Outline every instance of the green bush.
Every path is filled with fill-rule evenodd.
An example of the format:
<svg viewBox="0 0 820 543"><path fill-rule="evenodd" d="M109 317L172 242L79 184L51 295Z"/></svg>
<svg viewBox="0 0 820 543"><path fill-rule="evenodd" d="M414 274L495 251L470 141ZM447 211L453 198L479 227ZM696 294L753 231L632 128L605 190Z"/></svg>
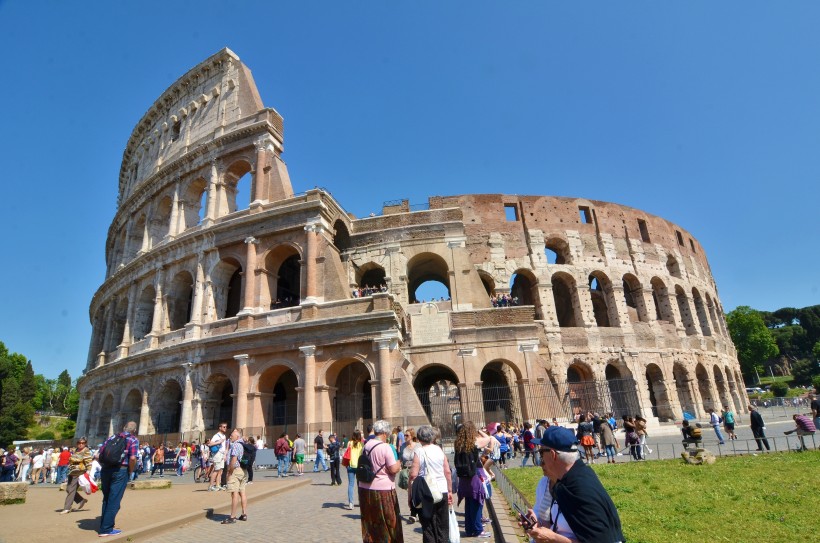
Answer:
<svg viewBox="0 0 820 543"><path fill-rule="evenodd" d="M771 385L771 391L775 397L783 397L787 396L789 391L789 387L784 383L780 382L776 382Z"/></svg>
<svg viewBox="0 0 820 543"><path fill-rule="evenodd" d="M817 393L820 393L820 375L816 376L812 379L812 385Z"/></svg>
<svg viewBox="0 0 820 543"><path fill-rule="evenodd" d="M41 440L51 440L55 439L55 435L53 431L48 430L41 433L36 436L36 439Z"/></svg>
<svg viewBox="0 0 820 543"><path fill-rule="evenodd" d="M69 419L66 419L59 422L56 427L59 432L64 436L70 436L74 434L76 427L76 422Z"/></svg>

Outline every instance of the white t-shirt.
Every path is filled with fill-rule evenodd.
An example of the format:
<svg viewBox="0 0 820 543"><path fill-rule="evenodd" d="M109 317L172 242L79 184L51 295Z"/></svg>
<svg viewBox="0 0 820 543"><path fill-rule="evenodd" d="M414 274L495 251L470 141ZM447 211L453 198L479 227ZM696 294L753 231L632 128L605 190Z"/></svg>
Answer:
<svg viewBox="0 0 820 543"><path fill-rule="evenodd" d="M32 468L35 469L39 469L43 467L44 463L44 458L43 454L37 454L33 459L32 464Z"/></svg>
<svg viewBox="0 0 820 543"><path fill-rule="evenodd" d="M555 525L554 531L558 534L571 539L576 539L574 533L568 524L565 517L559 510L557 502L553 500L552 496L549 491L549 478L544 475L539 482L536 489L536 501L533 509L538 520L538 526L552 528L551 518ZM530 543L534 543L534 539L530 539Z"/></svg>
<svg viewBox="0 0 820 543"><path fill-rule="evenodd" d="M427 445L418 447L414 451L415 455L419 457L420 466L419 477L425 477L428 471L435 477L439 491L443 493L448 493L448 488L447 481L444 474L444 461L445 457L444 453L440 447L436 445Z"/></svg>
<svg viewBox="0 0 820 543"><path fill-rule="evenodd" d="M220 448L215 454L220 454L220 453L224 454L226 449L226 436L221 432L219 432L213 436L210 441L211 445L219 444Z"/></svg>

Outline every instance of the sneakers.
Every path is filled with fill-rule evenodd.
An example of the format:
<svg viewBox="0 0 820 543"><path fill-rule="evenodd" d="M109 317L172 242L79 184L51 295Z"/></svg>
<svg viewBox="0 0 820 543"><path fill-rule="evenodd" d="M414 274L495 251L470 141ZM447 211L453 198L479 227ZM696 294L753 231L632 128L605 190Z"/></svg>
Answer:
<svg viewBox="0 0 820 543"><path fill-rule="evenodd" d="M351 510L353 510L353 503L348 503L346 507L346 509Z"/></svg>
<svg viewBox="0 0 820 543"><path fill-rule="evenodd" d="M223 519L221 522L221 524L225 525L226 524L235 524L237 519L233 517L228 517L230 518Z"/></svg>
<svg viewBox="0 0 820 543"><path fill-rule="evenodd" d="M416 517L412 515L409 515L407 519L407 524L414 524L416 521Z"/></svg>
<svg viewBox="0 0 820 543"><path fill-rule="evenodd" d="M102 533L98 534L98 537L103 537L114 536L118 535L122 533L122 530L117 529L113 529L111 532L107 533Z"/></svg>
<svg viewBox="0 0 820 543"><path fill-rule="evenodd" d="M210 485L208 489L209 492L217 491L218 489L218 487L214 485Z"/></svg>
<svg viewBox="0 0 820 543"><path fill-rule="evenodd" d="M88 502L88 500L87 499L83 499L78 505L77 510L79 510L83 509Z"/></svg>

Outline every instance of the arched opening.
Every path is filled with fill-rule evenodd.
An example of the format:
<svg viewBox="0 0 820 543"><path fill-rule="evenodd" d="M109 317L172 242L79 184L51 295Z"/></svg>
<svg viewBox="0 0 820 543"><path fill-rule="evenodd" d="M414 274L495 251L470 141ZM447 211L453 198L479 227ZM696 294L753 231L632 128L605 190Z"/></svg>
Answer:
<svg viewBox="0 0 820 543"><path fill-rule="evenodd" d="M576 415L590 411L597 411L599 403L599 395L592 371L586 364L577 361L568 367L566 377L568 390L569 404L570 411L567 415L570 420L575 420Z"/></svg>
<svg viewBox="0 0 820 543"><path fill-rule="evenodd" d="M697 332L692 315L686 294L681 286L677 285L675 288L676 299L680 316L685 329L686 335L695 335Z"/></svg>
<svg viewBox="0 0 820 543"><path fill-rule="evenodd" d="M667 257L666 267L670 275L677 278L681 278L681 273L679 264L676 258L670 254Z"/></svg>
<svg viewBox="0 0 820 543"><path fill-rule="evenodd" d="M217 320L236 316L241 307L242 295L242 268L238 261L233 258L227 258L217 264L211 274L211 296Z"/></svg>
<svg viewBox="0 0 820 543"><path fill-rule="evenodd" d="M203 419L206 429L217 429L220 422L226 422L230 427L233 423L234 407L233 400L234 388L229 378L222 374L214 374L207 380L205 393L201 395L203 399L202 407Z"/></svg>
<svg viewBox="0 0 820 543"><path fill-rule="evenodd" d="M381 290L385 286L386 275L385 271L382 267L372 263L369 263L359 269L359 278L358 282L359 288L359 294L364 295L370 295Z"/></svg>
<svg viewBox="0 0 820 543"><path fill-rule="evenodd" d="M243 159L234 163L226 170L224 178L225 182L225 214L229 214L249 207L251 195L251 165Z"/></svg>
<svg viewBox="0 0 820 543"><path fill-rule="evenodd" d="M126 294L122 294L114 300L114 309L113 318L111 322L112 330L109 339L109 343L106 347L107 352L116 350L118 346L124 342L124 334L128 311L128 300Z"/></svg>
<svg viewBox="0 0 820 543"><path fill-rule="evenodd" d="M100 436L104 438L112 435L114 430L112 418L113 416L113 395L108 395L104 400L100 409L97 428L97 436Z"/></svg>
<svg viewBox="0 0 820 543"><path fill-rule="evenodd" d="M443 258L433 253L422 253L411 258L407 265L407 278L410 303L417 303L422 300L446 298L450 298L449 268ZM434 284L425 286L422 292L417 292L422 285L429 282Z"/></svg>
<svg viewBox="0 0 820 543"><path fill-rule="evenodd" d="M712 299L708 293L705 294L706 299L706 303L708 311L711 321L712 325L712 329L719 335L721 329L716 316L715 305Z"/></svg>
<svg viewBox="0 0 820 543"><path fill-rule="evenodd" d="M711 336L711 331L705 305L699 292L696 288L692 288L692 293L695 309L703 336Z"/></svg>
<svg viewBox="0 0 820 543"><path fill-rule="evenodd" d="M696 367L695 374L697 382L698 390L699 391L705 412L712 408L719 410L720 407L712 396L708 373L702 364L698 364Z"/></svg>
<svg viewBox="0 0 820 543"><path fill-rule="evenodd" d="M89 368L94 367L96 356L103 350L105 318L105 307L101 307L96 313L93 322L92 342L89 354Z"/></svg>
<svg viewBox="0 0 820 543"><path fill-rule="evenodd" d="M649 322L649 314L643 296L643 288L639 280L633 274L625 274L623 277L623 284L624 298L630 322Z"/></svg>
<svg viewBox="0 0 820 543"><path fill-rule="evenodd" d="M735 408L740 412L741 411L746 412L746 402L742 400L739 392L742 381L737 381L734 373L730 368L726 367L723 369L726 376L729 397L734 403Z"/></svg>
<svg viewBox="0 0 820 543"><path fill-rule="evenodd" d="M167 306L169 321L169 326L171 330L177 330L183 328L191 319L191 315L193 299L193 291L194 283L192 275L187 271L181 271L175 275L171 283L167 300Z"/></svg>
<svg viewBox="0 0 820 543"><path fill-rule="evenodd" d="M139 254L143 247L143 242L145 233L146 221L145 213L139 216L131 230L130 235L127 241L127 247L122 247L125 255L125 261L129 261Z"/></svg>
<svg viewBox="0 0 820 543"><path fill-rule="evenodd" d="M604 406L599 409L601 411L610 411L621 416L625 414L635 415L641 412L640 403L637 396L637 385L630 372L622 363L615 364L611 362L605 367L605 376L609 393L611 404L608 409Z"/></svg>
<svg viewBox="0 0 820 543"><path fill-rule="evenodd" d="M666 322L671 324L675 324L670 301L668 289L661 279L654 277L651 280L652 291L655 310L655 315L657 320Z"/></svg>
<svg viewBox="0 0 820 543"><path fill-rule="evenodd" d="M602 327L615 327L620 326L618 311L611 282L608 277L602 272L596 271L588 276L590 295L597 326Z"/></svg>
<svg viewBox="0 0 820 543"><path fill-rule="evenodd" d="M184 213L185 230L189 229L198 225L204 217L207 210L207 184L205 180L201 178L197 178L189 184L183 196L182 201Z"/></svg>
<svg viewBox="0 0 820 543"><path fill-rule="evenodd" d="M495 361L485 365L480 375L484 418L485 423L517 420L521 420L520 403L516 388L510 387L510 381L515 382L515 376L510 366L500 361Z"/></svg>
<svg viewBox="0 0 820 543"><path fill-rule="evenodd" d="M300 301L301 284L300 280L301 274L301 269L299 252L292 245L282 244L273 249L265 256L265 268L266 280L264 284L263 301L269 303L271 309L275 309L299 305Z"/></svg>
<svg viewBox="0 0 820 543"><path fill-rule="evenodd" d="M333 367L328 370L327 382L336 389L332 402L332 409L334 425L336 432L351 435L353 430L357 428L364 432L366 425L373 421L373 396L370 381L372 377L366 365L358 360L343 360L335 363Z"/></svg>
<svg viewBox="0 0 820 543"><path fill-rule="evenodd" d="M182 388L176 380L172 379L165 383L153 402L153 406L151 410L154 429L156 434L177 433L180 431L180 424L182 393Z"/></svg>
<svg viewBox="0 0 820 543"><path fill-rule="evenodd" d="M431 425L440 429L442 436L450 436L455 434L455 425L465 419L458 385L458 379L454 372L447 367L435 365L426 367L416 374L413 385L420 403L426 414Z"/></svg>
<svg viewBox="0 0 820 543"><path fill-rule="evenodd" d="M517 270L511 277L510 288L510 292L512 300L512 305L535 305L535 301L537 293L534 294L537 282L530 272L525 270Z"/></svg>
<svg viewBox="0 0 820 543"><path fill-rule="evenodd" d="M714 379L720 401L721 406L727 406L731 408L732 403L728 393L728 389L725 382L723 373L718 365L713 365L713 371Z"/></svg>
<svg viewBox="0 0 820 543"><path fill-rule="evenodd" d="M673 376L678 397L684 417L691 419L695 418L697 415L692 387L693 383L688 374L687 370L683 364L675 362L673 366Z"/></svg>
<svg viewBox="0 0 820 543"><path fill-rule="evenodd" d="M298 378L294 371L287 366L281 365L274 365L263 372L259 377L258 387L262 400L262 411L266 428L276 427L271 432L277 436L297 424L299 397L299 389Z"/></svg>
<svg viewBox="0 0 820 543"><path fill-rule="evenodd" d="M555 306L557 315L557 319L560 327L572 327L583 326L583 322L579 319L580 311L580 304L574 278L567 274L559 273L553 275L551 281Z"/></svg>
<svg viewBox="0 0 820 543"><path fill-rule="evenodd" d="M125 423L131 421L137 422L139 426L142 402L142 395L140 391L136 389L132 389L126 396L122 406L123 422Z"/></svg>
<svg viewBox="0 0 820 543"><path fill-rule="evenodd" d="M495 290L495 281L489 273L483 271L479 271L478 273L481 280L483 286L488 296L488 298L492 298Z"/></svg>
<svg viewBox="0 0 820 543"><path fill-rule="evenodd" d="M150 232L151 234L151 247L156 247L168 234L170 230L170 221L173 205L173 201L171 197L166 195L159 202L151 220Z"/></svg>
<svg viewBox="0 0 820 543"><path fill-rule="evenodd" d="M649 392L653 415L662 422L675 420L675 414L672 408L668 392L665 385L663 373L658 365L654 363L647 365L645 375Z"/></svg>
<svg viewBox="0 0 820 543"><path fill-rule="evenodd" d="M340 253L349 249L351 245L350 235L348 229L343 221L337 220L334 224L334 234L333 243Z"/></svg>
<svg viewBox="0 0 820 543"><path fill-rule="evenodd" d="M153 321L153 317L156 294L153 286L147 285L142 291L136 301L136 306L134 314L134 322L133 331L134 341L140 341L151 332Z"/></svg>
<svg viewBox="0 0 820 543"><path fill-rule="evenodd" d="M571 264L571 254L567 242L560 238L555 237L545 240L545 255L547 259L547 263L556 265Z"/></svg>

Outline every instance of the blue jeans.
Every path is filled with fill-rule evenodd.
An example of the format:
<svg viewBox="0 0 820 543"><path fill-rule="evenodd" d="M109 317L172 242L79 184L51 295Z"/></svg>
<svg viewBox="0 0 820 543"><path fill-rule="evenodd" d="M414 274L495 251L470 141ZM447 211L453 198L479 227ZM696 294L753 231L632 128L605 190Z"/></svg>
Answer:
<svg viewBox="0 0 820 543"><path fill-rule="evenodd" d="M278 477L284 477L287 471L286 464L287 455L277 455L277 461Z"/></svg>
<svg viewBox="0 0 820 543"><path fill-rule="evenodd" d="M109 533L114 529L116 516L120 508L121 500L125 491L129 476L128 467L123 466L114 469L110 468L104 468L101 472L101 489L103 493L102 511L99 534Z"/></svg>
<svg viewBox="0 0 820 543"><path fill-rule="evenodd" d="M319 449L317 452L316 459L314 463L314 467L313 472L319 472L319 464L321 463L325 472L329 469L326 458L324 450Z"/></svg>
<svg viewBox="0 0 820 543"><path fill-rule="evenodd" d="M465 535L468 537L473 537L479 535L485 530L482 522L482 516L483 504L470 497L465 497Z"/></svg>
<svg viewBox="0 0 820 543"><path fill-rule="evenodd" d="M348 503L353 504L354 489L357 487L357 483L355 474L355 470L348 467L347 469L348 479Z"/></svg>
<svg viewBox="0 0 820 543"><path fill-rule="evenodd" d="M57 466L57 475L56 484L60 484L67 481L67 477L69 465L64 466Z"/></svg>
<svg viewBox="0 0 820 543"><path fill-rule="evenodd" d="M724 443L724 438L720 430L719 425L713 425L713 428L718 439L721 444Z"/></svg>

